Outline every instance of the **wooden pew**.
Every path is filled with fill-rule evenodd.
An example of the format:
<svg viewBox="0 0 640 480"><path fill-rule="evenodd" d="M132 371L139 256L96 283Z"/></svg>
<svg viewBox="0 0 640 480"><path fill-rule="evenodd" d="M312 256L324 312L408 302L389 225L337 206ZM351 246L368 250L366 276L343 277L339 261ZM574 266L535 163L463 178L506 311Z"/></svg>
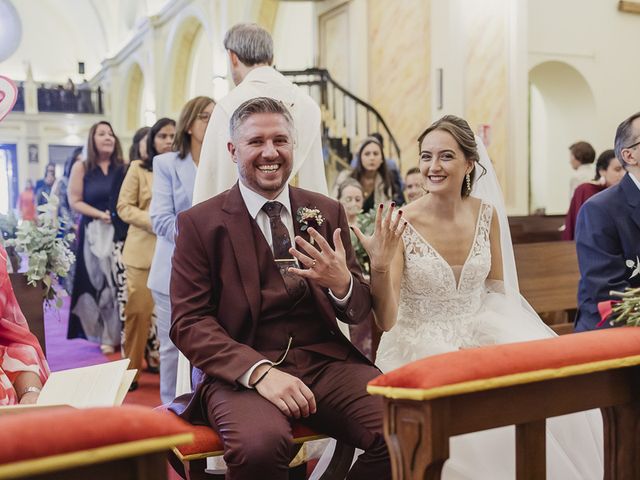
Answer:
<svg viewBox="0 0 640 480"><path fill-rule="evenodd" d="M546 418L601 408L604 424L604 480L634 480L640 478L640 457L637 453L637 433L640 429L640 328L629 327L574 334L541 340L461 350L427 357L380 376L370 382L367 389L371 394L384 396L384 433L390 452L394 480L438 480L449 453L449 437L510 425L515 426L516 480L542 480L546 478Z"/></svg>
<svg viewBox="0 0 640 480"><path fill-rule="evenodd" d="M510 216L508 218L513 244L558 241L561 239L561 233L559 229L564 223L565 215L531 215L527 216Z"/></svg>
<svg viewBox="0 0 640 480"><path fill-rule="evenodd" d="M543 313L577 309L577 294L578 282L580 277L579 273L575 243L566 241L524 244L514 244L514 250L520 291L537 313ZM569 333L573 331L573 321L566 321L562 323L549 325L559 334Z"/></svg>
<svg viewBox="0 0 640 480"><path fill-rule="evenodd" d="M21 310L27 321L30 331L36 336L46 357L46 350L45 331L43 303L43 290L40 286L36 287L28 285L26 274L20 273L10 273L9 276L15 295Z"/></svg>

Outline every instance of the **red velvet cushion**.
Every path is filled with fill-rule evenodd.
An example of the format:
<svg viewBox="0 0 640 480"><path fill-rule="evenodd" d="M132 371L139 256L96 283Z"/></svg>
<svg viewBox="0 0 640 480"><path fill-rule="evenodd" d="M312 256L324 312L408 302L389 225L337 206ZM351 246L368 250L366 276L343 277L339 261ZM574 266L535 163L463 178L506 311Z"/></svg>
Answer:
<svg viewBox="0 0 640 480"><path fill-rule="evenodd" d="M194 442L190 444L186 444L176 447L182 456L187 456L215 452L219 452L223 451L223 445L222 441L215 431L210 426L191 426L191 431L194 435ZM313 430L299 423L293 423L293 435L294 439L298 439L308 437L319 436Z"/></svg>
<svg viewBox="0 0 640 480"><path fill-rule="evenodd" d="M561 336L548 339L517 343L497 345L462 350L431 356L416 361L369 381L369 386L417 389L423 390L477 380L487 379L515 374L591 363L640 355L640 327L623 327Z"/></svg>
<svg viewBox="0 0 640 480"><path fill-rule="evenodd" d="M0 465L4 464L73 452L140 440L187 433L191 431L190 426L176 416L163 414L141 406L123 406L121 407L82 409L62 408L48 409L0 417Z"/></svg>

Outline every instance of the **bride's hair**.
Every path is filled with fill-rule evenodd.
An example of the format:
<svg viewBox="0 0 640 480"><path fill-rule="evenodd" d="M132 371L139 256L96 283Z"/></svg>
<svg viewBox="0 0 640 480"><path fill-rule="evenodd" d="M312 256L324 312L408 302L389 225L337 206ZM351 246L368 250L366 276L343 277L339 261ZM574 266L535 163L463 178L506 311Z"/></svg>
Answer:
<svg viewBox="0 0 640 480"><path fill-rule="evenodd" d="M479 177L486 173L486 169L479 161L480 159L474 134L467 121L454 115L446 115L441 118L430 125L418 138L418 146L420 147L425 137L430 133L436 130L441 130L450 134L454 139L462 151L467 161L472 162L474 167L470 173L471 187ZM467 187L464 181L461 187L461 195L465 197L469 195L470 191ZM482 171L479 176L475 174L478 166Z"/></svg>

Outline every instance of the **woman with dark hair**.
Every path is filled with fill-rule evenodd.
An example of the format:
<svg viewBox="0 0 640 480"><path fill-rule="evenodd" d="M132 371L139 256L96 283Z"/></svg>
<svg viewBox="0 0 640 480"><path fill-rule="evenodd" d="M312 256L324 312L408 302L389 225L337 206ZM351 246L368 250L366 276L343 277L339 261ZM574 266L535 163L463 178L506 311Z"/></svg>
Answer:
<svg viewBox="0 0 640 480"><path fill-rule="evenodd" d="M362 186L364 194L363 212L367 212L380 203L386 203L391 200L395 200L397 204L403 204L402 194L394 183L389 173L381 144L375 137L368 137L362 143L358 151L356 167L352 170L344 170L338 176L335 182L332 196L337 198L340 185L349 177L356 179Z"/></svg>
<svg viewBox="0 0 640 480"><path fill-rule="evenodd" d="M580 184L575 190L570 203L570 206L565 219L565 228L562 233L562 240L572 241L575 237L575 230L578 213L582 205L591 197L609 187L618 184L624 176L625 171L620 162L616 159L614 150L610 149L602 152L596 162L596 174L594 180L589 182Z"/></svg>
<svg viewBox="0 0 640 480"><path fill-rule="evenodd" d="M355 227L355 232L368 253L371 261L371 288L376 323L384 332L377 351L376 364L384 373L426 356L467 348L552 337L556 334L545 325L519 294L505 208L496 174L486 151L464 119L449 114L430 126L419 138L419 166L429 193L415 200L398 212L392 206L385 215L378 208L375 234L366 237ZM602 418L599 411L593 410L547 420L547 478L594 479L603 477L602 440ZM512 446L514 431L513 426L466 435L453 439L451 456L444 466L442 478L515 478L515 461Z"/></svg>
<svg viewBox="0 0 640 480"><path fill-rule="evenodd" d="M101 121L92 126L89 132L86 160L75 162L71 169L68 191L69 202L72 209L81 214L76 255L76 270L72 293L68 331L68 338L84 338L100 344L103 353L112 353L120 342L120 323L116 303L116 291L111 270L111 262L113 251L113 228L109 206L109 200L113 182L119 166L123 164L122 148L109 122Z"/></svg>
<svg viewBox="0 0 640 480"><path fill-rule="evenodd" d="M154 161L154 181L150 212L153 229L157 236L156 248L152 262L147 285L151 290L156 308L157 327L160 344L160 394L163 404L172 401L176 395L176 384L178 357L178 351L169 338L169 329L171 321L171 307L169 293L169 282L171 274L171 263L166 260L172 257L174 246L175 224L178 213L191 207L196 174L205 132L215 105L213 99L205 96L199 96L188 101L183 108L178 121L174 145L175 151L158 156Z"/></svg>
<svg viewBox="0 0 640 480"><path fill-rule="evenodd" d="M151 292L147 286L147 282L156 243L156 237L153 231L149 211L152 196L153 180L153 162L155 156L171 150L175 134L175 120L162 118L151 127L147 135L147 157L131 161L123 182L117 202L117 212L121 219L129 225L127 236L123 251L122 259L126 270L127 300L124 310L124 355L130 359L130 367L141 372L154 309L154 304ZM137 373L131 389L137 388Z"/></svg>

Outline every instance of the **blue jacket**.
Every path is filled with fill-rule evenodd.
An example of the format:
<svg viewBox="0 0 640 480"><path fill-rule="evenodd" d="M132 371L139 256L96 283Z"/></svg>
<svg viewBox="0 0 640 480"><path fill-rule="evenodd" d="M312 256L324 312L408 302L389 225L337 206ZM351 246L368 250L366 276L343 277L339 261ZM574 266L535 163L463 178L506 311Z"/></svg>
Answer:
<svg viewBox="0 0 640 480"><path fill-rule="evenodd" d="M640 190L628 173L618 185L609 188L590 198L579 210L576 228L576 246L581 277L578 292L578 311L575 323L575 331L594 330L601 319L597 307L598 302L604 301L614 298L608 293L612 290L623 291L626 287L640 287ZM609 326L607 321L604 327Z"/></svg>
<svg viewBox="0 0 640 480"><path fill-rule="evenodd" d="M177 214L191 207L195 179L197 168L190 153L184 159L180 159L177 152L170 152L155 157L153 163L154 177L152 199L150 207L150 213L153 230L157 237L156 247L149 275L147 286L152 290L169 295L169 283L171 275L171 260L174 248L175 225Z"/></svg>

